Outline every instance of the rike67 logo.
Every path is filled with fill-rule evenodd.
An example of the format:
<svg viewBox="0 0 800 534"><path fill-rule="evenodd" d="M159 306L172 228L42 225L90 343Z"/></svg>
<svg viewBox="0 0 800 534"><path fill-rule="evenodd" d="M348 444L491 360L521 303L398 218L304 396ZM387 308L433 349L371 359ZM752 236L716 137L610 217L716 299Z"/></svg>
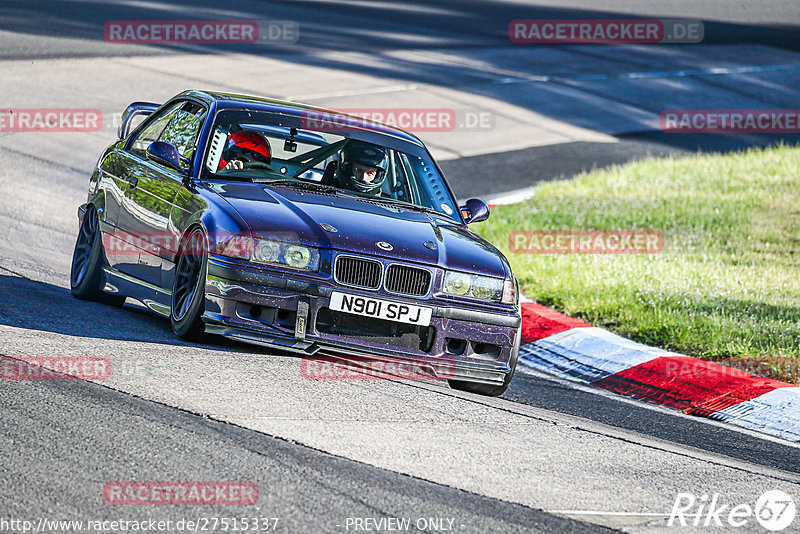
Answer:
<svg viewBox="0 0 800 534"><path fill-rule="evenodd" d="M711 527L748 527L752 529L754 525L753 518L765 529L774 532L782 531L792 524L796 515L796 506L791 496L780 490L771 490L760 496L754 506L748 503L733 505L724 502L716 492L712 495L704 494L698 498L694 495L689 493L679 493L675 501L667 524L670 528L676 526Z"/></svg>

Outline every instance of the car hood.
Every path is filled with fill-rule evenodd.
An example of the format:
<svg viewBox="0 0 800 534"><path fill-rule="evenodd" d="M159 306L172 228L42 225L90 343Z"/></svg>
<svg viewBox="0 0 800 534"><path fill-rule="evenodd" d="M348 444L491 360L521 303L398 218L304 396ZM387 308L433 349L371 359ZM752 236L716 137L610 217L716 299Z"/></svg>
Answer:
<svg viewBox="0 0 800 534"><path fill-rule="evenodd" d="M507 277L506 259L493 245L467 228L445 217L376 202L332 194L306 191L262 184L236 183L213 188L241 215L255 236L380 257L421 263L498 277ZM379 242L391 244L391 251L380 248Z"/></svg>

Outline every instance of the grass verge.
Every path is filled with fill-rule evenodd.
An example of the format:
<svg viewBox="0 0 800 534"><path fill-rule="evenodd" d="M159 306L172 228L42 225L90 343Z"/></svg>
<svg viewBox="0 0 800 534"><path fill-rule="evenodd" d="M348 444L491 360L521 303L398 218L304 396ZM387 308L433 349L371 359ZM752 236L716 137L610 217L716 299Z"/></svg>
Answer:
<svg viewBox="0 0 800 534"><path fill-rule="evenodd" d="M703 155L681 158L644 160L537 186L533 197L524 203L493 208L490 219L472 228L495 243L508 257L525 295L555 309L646 344L658 346L703 359L767 363L774 377L797 382L800 354L800 148L782 147L721 155ZM665 238L662 253L637 255L591 254L522 254L510 252L509 234L522 230L659 230Z"/></svg>

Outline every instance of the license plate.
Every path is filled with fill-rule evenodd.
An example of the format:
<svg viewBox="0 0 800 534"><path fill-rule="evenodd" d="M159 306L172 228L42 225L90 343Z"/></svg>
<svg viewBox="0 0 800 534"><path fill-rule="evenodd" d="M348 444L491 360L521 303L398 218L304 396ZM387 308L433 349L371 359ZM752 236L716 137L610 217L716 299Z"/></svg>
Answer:
<svg viewBox="0 0 800 534"><path fill-rule="evenodd" d="M431 308L407 304L336 292L332 292L330 303L331 310L416 325L426 326L430 324L432 313Z"/></svg>

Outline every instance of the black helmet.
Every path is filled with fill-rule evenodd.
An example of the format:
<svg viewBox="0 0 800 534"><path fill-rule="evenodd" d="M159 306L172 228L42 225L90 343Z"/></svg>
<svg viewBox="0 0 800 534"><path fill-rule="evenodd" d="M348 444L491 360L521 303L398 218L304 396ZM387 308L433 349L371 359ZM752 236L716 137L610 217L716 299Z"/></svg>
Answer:
<svg viewBox="0 0 800 534"><path fill-rule="evenodd" d="M337 169L337 176L340 186L367 194L378 194L385 180L388 167L388 157L385 149L377 145L360 141L351 140L340 151ZM377 168L375 179L371 182L366 182L356 178L353 171L353 163L365 166Z"/></svg>

